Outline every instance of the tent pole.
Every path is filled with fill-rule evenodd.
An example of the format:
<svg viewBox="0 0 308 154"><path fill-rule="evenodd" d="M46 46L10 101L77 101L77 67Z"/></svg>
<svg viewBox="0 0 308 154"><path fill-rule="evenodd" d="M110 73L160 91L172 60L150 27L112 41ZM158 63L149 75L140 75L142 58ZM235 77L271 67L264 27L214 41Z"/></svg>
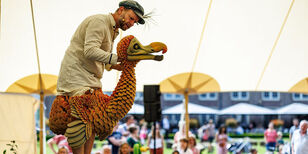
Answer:
<svg viewBox="0 0 308 154"><path fill-rule="evenodd" d="M44 144L45 146L44 142L45 138L44 133L44 94L42 91L40 94L40 132L39 137L40 135L39 139L40 137L40 154L44 154L45 153L44 151L45 149Z"/></svg>
<svg viewBox="0 0 308 154"><path fill-rule="evenodd" d="M36 54L38 66L39 81L40 95L40 129L40 154L45 154L45 144L43 143L47 142L43 140L45 140L44 133L45 132L44 129L46 127L42 126L44 125L44 104L43 106L44 100L44 96L42 80L41 72L40 67L39 55L38 50L38 45L37 40L36 29L34 16L34 12L32 0L30 0L31 11L32 19L32 23L34 35L34 39L35 43Z"/></svg>
<svg viewBox="0 0 308 154"><path fill-rule="evenodd" d="M185 121L186 127L185 125L186 128L185 134L186 132L186 138L190 137L189 136L189 121L188 106L188 91L186 91L184 92L185 102Z"/></svg>

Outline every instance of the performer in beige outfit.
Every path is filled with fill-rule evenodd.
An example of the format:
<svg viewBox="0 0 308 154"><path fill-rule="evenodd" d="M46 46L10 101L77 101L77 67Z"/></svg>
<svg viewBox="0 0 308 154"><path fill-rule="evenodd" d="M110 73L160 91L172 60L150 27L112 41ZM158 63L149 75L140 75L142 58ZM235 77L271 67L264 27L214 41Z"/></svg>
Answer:
<svg viewBox="0 0 308 154"><path fill-rule="evenodd" d="M83 97L85 95L91 93L102 93L101 86L102 88L101 79L103 74L104 68L109 66L109 69L114 69L121 70L122 68L116 63L123 61L115 54L111 53L114 41L118 34L119 28L125 31L137 23L144 24L144 10L142 6L135 1L131 0L128 0L119 2L119 8L113 13L104 15L102 14L94 15L87 18L80 24L72 38L61 65L58 81L57 90L58 92L54 104L64 103L68 104L70 97L77 96ZM68 138L69 145L72 147L74 154L90 154L93 144L95 136L95 132L92 133L93 126L88 123L84 122L70 123L71 125L66 126L65 122L70 121L78 121L79 118L77 113L77 109L69 107L63 111L56 106L52 109L50 117L50 127L55 134L65 134ZM65 114L65 112L73 114L70 116L60 116ZM85 123L90 125L88 127L84 127Z"/></svg>

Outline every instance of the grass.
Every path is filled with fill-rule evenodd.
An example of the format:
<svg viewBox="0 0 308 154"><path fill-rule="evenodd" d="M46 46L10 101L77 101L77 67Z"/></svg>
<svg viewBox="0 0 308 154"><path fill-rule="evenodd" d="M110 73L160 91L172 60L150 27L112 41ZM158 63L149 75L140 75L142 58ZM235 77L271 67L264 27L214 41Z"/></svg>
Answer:
<svg viewBox="0 0 308 154"><path fill-rule="evenodd" d="M261 154L266 152L265 146L261 146L260 143L265 140L263 138L259 138L257 139L253 139L254 142L255 140L258 144L255 146L252 147L256 149L257 149L258 153L260 153ZM107 141L103 141L95 140L95 146L92 151L95 152L100 150L104 144L107 144ZM168 147L167 149L165 144L164 153L165 154L171 154L173 150L169 148ZM53 154L52 150L47 146L46 149L46 153L49 154ZM203 150L201 154L207 154L207 149L206 149L204 150ZM39 153L39 143L38 141L37 148L37 153ZM288 138L284 138L284 142L285 141L289 142L289 139ZM216 154L216 150L214 148L214 152L211 154ZM146 154L149 154L149 152L146 152Z"/></svg>

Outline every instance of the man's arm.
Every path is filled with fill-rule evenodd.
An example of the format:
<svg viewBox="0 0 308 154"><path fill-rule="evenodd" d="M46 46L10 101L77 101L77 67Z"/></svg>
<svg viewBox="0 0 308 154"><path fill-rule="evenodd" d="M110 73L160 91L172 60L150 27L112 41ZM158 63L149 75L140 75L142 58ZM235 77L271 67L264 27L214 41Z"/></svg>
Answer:
<svg viewBox="0 0 308 154"><path fill-rule="evenodd" d="M291 140L292 139L292 135L293 131L292 132L293 127L294 126L292 126L289 131L289 139Z"/></svg>
<svg viewBox="0 0 308 154"><path fill-rule="evenodd" d="M102 42L107 35L108 31L107 27L101 26L107 24L98 19L92 19L94 20L90 21L86 30L84 46L84 53L85 57L92 60L101 62L106 64L110 64L114 65L117 64L118 58L116 54L113 54L108 52L101 49L100 48L102 44Z"/></svg>
<svg viewBox="0 0 308 154"><path fill-rule="evenodd" d="M110 137L109 140L111 143L117 146L119 146L123 143L121 142L123 141L115 139L115 137Z"/></svg>

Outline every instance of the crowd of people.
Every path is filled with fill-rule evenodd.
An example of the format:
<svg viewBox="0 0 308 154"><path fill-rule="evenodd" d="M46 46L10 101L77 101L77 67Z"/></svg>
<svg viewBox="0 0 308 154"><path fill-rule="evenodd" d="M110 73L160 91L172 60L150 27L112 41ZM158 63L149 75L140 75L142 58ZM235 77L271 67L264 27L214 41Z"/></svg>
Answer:
<svg viewBox="0 0 308 154"><path fill-rule="evenodd" d="M290 128L289 133L290 144L285 144L285 143L282 137L283 137L282 132L278 132L274 129L274 125L273 123L269 123L268 128L264 133L264 138L266 142L266 149L268 153L274 153L274 151L276 151L280 154L290 153L295 154L306 154L308 150L308 135L307 131L308 125L308 121L304 120L303 120L299 123L298 119L294 119L293 122L293 126Z"/></svg>
<svg viewBox="0 0 308 154"><path fill-rule="evenodd" d="M170 130L170 126L163 126L169 123L167 117L164 117L161 124L157 122L155 128L153 124L149 130L148 125L143 119L138 124L132 115L129 115L125 117L123 124L119 124L114 127L113 132L107 139L109 145L105 145L98 151L94 154L132 154L136 153L140 154L148 150L150 154L154 154L154 150L158 154L163 154L164 152L165 139L163 134L166 135ZM213 120L209 120L207 124L205 124L198 129L198 133L195 134L190 131L188 131L189 138L186 137L186 131L185 122L179 122L179 129L174 135L172 148L173 154L200 154L200 148L197 148L197 136L202 143L207 143L207 153L213 153L215 148L217 154L228 154L228 144L230 144L226 125L221 125L217 130ZM268 123L268 127L264 132L264 137L267 153L274 153L283 154L287 153L296 154L305 154L308 150L308 137L307 133L308 123L305 119L300 122L296 119L293 120L293 126L289 129L290 144L287 144L283 139L283 133L275 130L273 122ZM48 141L48 145L55 154L71 154L72 152L71 148L69 147L65 136L61 135L56 135ZM258 153L256 149L251 149L250 154L256 154ZM58 145L58 152L55 151L54 145ZM154 133L155 135L155 141L154 138Z"/></svg>

